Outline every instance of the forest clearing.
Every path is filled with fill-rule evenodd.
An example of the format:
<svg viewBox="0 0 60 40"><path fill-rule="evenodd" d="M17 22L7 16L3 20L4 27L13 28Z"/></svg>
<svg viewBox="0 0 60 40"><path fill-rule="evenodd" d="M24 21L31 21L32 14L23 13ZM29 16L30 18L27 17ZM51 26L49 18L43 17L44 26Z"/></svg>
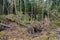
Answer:
<svg viewBox="0 0 60 40"><path fill-rule="evenodd" d="M60 0L1 0L0 3L0 40L60 40Z"/></svg>

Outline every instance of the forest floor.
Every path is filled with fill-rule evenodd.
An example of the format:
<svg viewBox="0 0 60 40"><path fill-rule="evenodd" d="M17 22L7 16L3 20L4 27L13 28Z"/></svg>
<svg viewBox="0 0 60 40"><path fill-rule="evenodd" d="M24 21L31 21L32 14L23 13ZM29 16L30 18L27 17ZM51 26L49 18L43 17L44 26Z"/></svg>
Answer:
<svg viewBox="0 0 60 40"><path fill-rule="evenodd" d="M0 31L0 40L60 40L60 27L51 27L50 29L46 28L46 29L40 32L40 31L32 33L28 33L28 31L30 27L26 28L28 27L24 27L20 26L15 22L11 22L7 25L10 25L10 28L8 28L2 31ZM29 26L33 26L32 27L35 25L36 27L36 24L29 25L31 24L27 25ZM32 29L34 28L30 29L32 32L33 30ZM7 21L6 23L8 23ZM38 27L38 24L37 25Z"/></svg>

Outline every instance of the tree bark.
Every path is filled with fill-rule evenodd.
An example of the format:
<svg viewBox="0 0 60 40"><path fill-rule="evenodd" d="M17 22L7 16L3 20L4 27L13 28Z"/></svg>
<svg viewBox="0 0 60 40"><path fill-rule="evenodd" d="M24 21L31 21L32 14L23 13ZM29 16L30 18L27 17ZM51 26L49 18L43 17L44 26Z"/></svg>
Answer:
<svg viewBox="0 0 60 40"><path fill-rule="evenodd" d="M22 11L22 2L23 1L19 0L20 12Z"/></svg>
<svg viewBox="0 0 60 40"><path fill-rule="evenodd" d="M16 0L13 0L13 13L16 14L17 14L16 2Z"/></svg>
<svg viewBox="0 0 60 40"><path fill-rule="evenodd" d="M4 0L2 0L2 2L3 8L2 6L3 10L2 8L2 14L4 14L4 4L5 4Z"/></svg>

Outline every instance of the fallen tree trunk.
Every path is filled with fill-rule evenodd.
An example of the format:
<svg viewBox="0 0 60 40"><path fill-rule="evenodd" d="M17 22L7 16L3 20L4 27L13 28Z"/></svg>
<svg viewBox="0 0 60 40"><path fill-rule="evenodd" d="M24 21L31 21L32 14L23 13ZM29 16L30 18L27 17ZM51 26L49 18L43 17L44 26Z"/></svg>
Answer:
<svg viewBox="0 0 60 40"><path fill-rule="evenodd" d="M10 28L10 26L2 23L0 23L0 31L7 30L5 29Z"/></svg>
<svg viewBox="0 0 60 40"><path fill-rule="evenodd" d="M0 23L1 27L2 26L10 27L10 25L5 25L7 24Z"/></svg>

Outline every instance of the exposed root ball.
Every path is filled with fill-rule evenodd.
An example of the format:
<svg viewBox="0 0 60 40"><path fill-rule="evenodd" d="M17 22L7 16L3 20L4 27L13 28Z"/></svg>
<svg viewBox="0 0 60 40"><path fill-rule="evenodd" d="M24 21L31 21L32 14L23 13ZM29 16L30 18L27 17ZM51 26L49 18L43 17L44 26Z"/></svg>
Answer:
<svg viewBox="0 0 60 40"><path fill-rule="evenodd" d="M28 30L28 33L32 34L37 33L41 33L43 30L43 26L39 23L41 22L35 23L36 22L32 23L34 24L28 25L27 29L28 28L27 32Z"/></svg>

